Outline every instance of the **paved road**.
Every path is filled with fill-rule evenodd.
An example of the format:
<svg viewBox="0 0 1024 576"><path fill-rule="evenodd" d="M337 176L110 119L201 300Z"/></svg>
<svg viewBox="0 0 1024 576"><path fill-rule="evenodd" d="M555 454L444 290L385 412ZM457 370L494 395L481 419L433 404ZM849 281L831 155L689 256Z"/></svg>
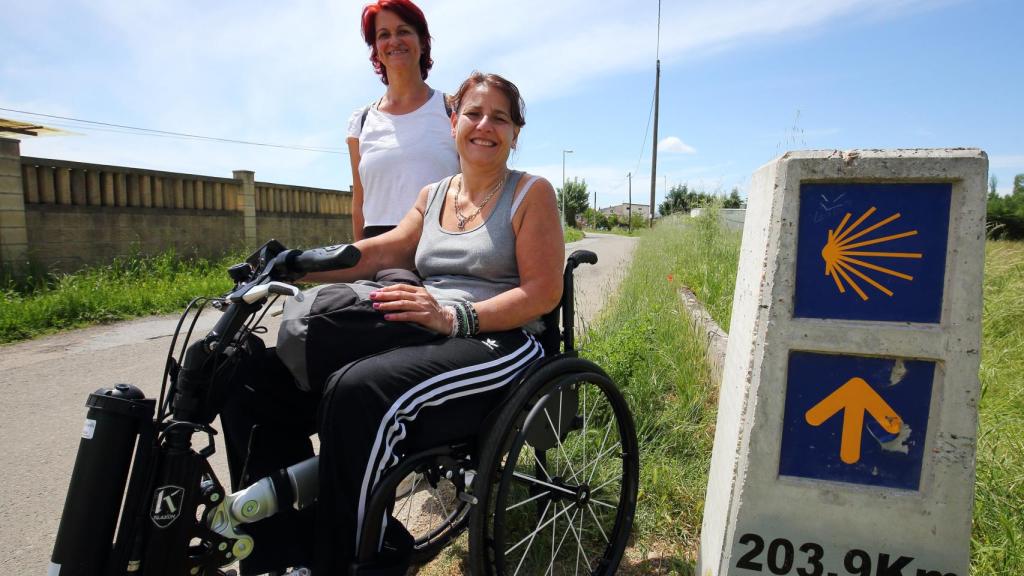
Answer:
<svg viewBox="0 0 1024 576"><path fill-rule="evenodd" d="M0 574L41 575L46 573L85 414L84 402L91 391L120 382L136 384L151 398L159 394L159 381L177 317L155 317L74 331L12 345L0 346L0 536ZM577 268L577 313L582 325L591 322L627 267L636 239L610 235L594 235L567 246L567 254L576 249L589 249L599 254L599 264ZM225 483L227 474L222 452L213 457L214 468ZM197 332L201 333L213 325L217 314L209 313ZM276 321L270 320L265 338L272 342L276 334Z"/></svg>

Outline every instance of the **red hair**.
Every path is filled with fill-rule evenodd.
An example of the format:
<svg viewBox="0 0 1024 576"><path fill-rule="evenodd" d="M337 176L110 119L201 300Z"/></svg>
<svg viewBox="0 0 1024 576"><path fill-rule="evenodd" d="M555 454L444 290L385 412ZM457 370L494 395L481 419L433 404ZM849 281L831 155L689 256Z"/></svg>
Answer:
<svg viewBox="0 0 1024 576"><path fill-rule="evenodd" d="M430 54L431 48L431 40L425 16L419 7L409 0L378 0L374 3L368 5L363 9L361 24L362 34L366 43L371 49L370 60L374 67L375 72L381 76L381 80L386 86L388 83L387 70L380 62L376 46L376 17L383 9L393 13L407 24L413 27L419 37L421 46L420 69L422 79L426 79L433 64Z"/></svg>

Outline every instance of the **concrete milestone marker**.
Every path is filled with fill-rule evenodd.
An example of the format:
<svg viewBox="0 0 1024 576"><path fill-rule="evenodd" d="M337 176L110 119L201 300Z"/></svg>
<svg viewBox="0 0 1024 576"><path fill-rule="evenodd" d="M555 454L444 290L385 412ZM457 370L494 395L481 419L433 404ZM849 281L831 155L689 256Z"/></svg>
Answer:
<svg viewBox="0 0 1024 576"><path fill-rule="evenodd" d="M980 149L813 151L787 154L755 172L746 215L704 516L698 567L700 576L768 574L810 576L968 576L978 401L987 157Z"/></svg>

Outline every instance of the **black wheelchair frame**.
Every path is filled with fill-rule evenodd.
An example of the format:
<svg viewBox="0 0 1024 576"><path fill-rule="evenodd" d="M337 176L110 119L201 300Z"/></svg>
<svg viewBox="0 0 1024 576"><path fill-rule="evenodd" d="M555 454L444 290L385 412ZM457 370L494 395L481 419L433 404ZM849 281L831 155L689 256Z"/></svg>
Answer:
<svg viewBox="0 0 1024 576"><path fill-rule="evenodd" d="M575 351L573 270L582 263L596 264L596 254L577 250L567 260L561 304L542 318L545 328L540 337L546 357L529 367L486 421L491 424L475 438L408 455L386 474L370 496L356 559L349 571L351 575L373 574L385 518L398 517L421 486L430 489L429 504L444 511L439 525L414 535L413 561L423 563L469 527L470 572L479 576L525 574L580 574L614 575L628 541L636 506L639 470L638 447L632 417L623 397L606 373ZM341 245L307 251L289 250L273 239L228 272L236 287L224 297L210 300L224 314L204 338L188 343L204 301L196 298L183 314L171 345L159 400L148 399L135 387L123 383L89 395L87 418L51 560L50 576L175 576L188 575L227 576L226 567L247 556L256 544L241 526L225 524L224 504L231 499L207 462L215 450L213 422L222 391L215 384L252 335L260 333L260 323L276 296L298 294L288 282L309 272L353 266L361 256L355 246ZM192 310L196 310L177 358L173 355L184 323ZM193 435L206 435L207 446L194 450Z"/></svg>

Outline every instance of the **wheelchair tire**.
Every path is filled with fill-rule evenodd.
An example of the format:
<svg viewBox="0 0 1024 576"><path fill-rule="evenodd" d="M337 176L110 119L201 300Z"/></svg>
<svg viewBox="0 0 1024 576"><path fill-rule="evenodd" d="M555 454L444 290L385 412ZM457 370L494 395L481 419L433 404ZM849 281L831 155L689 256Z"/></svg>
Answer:
<svg viewBox="0 0 1024 576"><path fill-rule="evenodd" d="M639 478L639 455L634 423L626 401L611 379L598 367L585 359L563 358L553 360L526 378L504 407L486 438L473 491L480 503L472 509L470 523L470 561L472 574L492 576L588 574L606 576L615 574L630 536L635 511Z"/></svg>

